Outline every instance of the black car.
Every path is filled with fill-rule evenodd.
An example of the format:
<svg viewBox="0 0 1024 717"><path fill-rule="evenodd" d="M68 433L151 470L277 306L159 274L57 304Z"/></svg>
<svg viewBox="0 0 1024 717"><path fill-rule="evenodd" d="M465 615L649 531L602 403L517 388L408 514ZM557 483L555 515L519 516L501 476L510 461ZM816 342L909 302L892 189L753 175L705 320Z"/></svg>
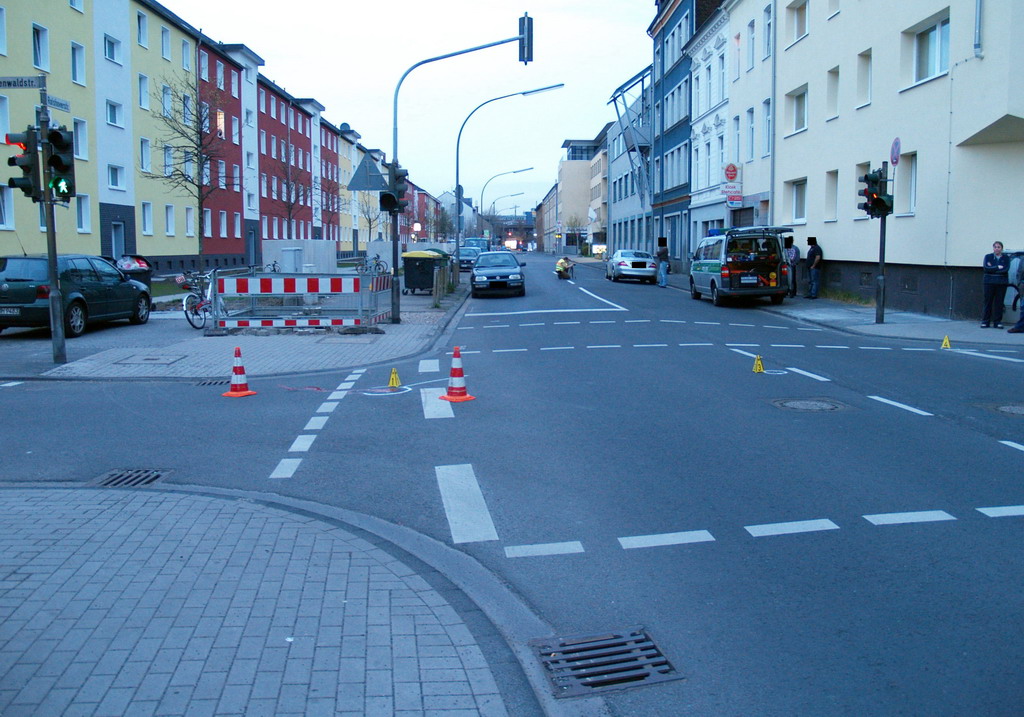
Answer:
<svg viewBox="0 0 1024 717"><path fill-rule="evenodd" d="M70 338L81 336L89 323L127 318L131 324L143 324L149 320L151 301L149 289L144 283L131 279L122 271L101 257L69 254L58 256L57 264L63 306L65 335ZM9 327L46 327L50 326L48 264L46 256L0 256L0 331Z"/></svg>
<svg viewBox="0 0 1024 717"><path fill-rule="evenodd" d="M470 271L477 257L482 252L478 248L466 246L459 246L459 259L460 271Z"/></svg>
<svg viewBox="0 0 1024 717"><path fill-rule="evenodd" d="M525 281L522 269L525 265L519 262L515 255L507 251L495 251L493 252L483 252L478 255L472 270L471 281L471 296L476 297L484 293L512 293L519 296L525 295Z"/></svg>

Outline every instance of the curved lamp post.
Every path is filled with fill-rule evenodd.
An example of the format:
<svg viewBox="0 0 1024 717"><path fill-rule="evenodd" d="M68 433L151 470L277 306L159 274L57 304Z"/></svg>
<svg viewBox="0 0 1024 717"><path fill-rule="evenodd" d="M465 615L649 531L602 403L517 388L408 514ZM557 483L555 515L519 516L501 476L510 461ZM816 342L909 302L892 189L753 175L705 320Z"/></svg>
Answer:
<svg viewBox="0 0 1024 717"><path fill-rule="evenodd" d="M524 192L517 192L519 193L510 194L501 196L492 201L490 214L494 214L493 208L497 202L503 199L513 197L520 196L524 194Z"/></svg>
<svg viewBox="0 0 1024 717"><path fill-rule="evenodd" d="M484 206L483 198L488 184L494 179L498 177L527 171L531 171L533 167L526 168L504 172L495 175L488 179L483 186L480 193L480 207L483 208Z"/></svg>
<svg viewBox="0 0 1024 717"><path fill-rule="evenodd" d="M469 113L461 125L457 138L455 163L456 171L455 196L457 208L456 227L456 265L459 261L459 247L461 242L463 206L462 190L460 184L460 154L461 136L466 124L476 111L493 102L515 96L528 96L565 87L563 82L558 84L525 91L512 93L492 98L480 104ZM456 282L459 277L456 273Z"/></svg>

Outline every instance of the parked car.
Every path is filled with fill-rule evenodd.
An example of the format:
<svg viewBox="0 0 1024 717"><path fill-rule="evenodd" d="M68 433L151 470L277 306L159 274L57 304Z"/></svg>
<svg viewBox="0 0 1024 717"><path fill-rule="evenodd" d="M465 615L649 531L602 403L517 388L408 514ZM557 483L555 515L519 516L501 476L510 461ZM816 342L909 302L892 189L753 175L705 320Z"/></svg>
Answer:
<svg viewBox="0 0 1024 717"><path fill-rule="evenodd" d="M478 255L472 269L471 280L471 296L476 297L484 293L512 293L519 296L525 295L525 280L522 268L526 264L520 263L515 255L507 251L495 251L493 252L483 252Z"/></svg>
<svg viewBox="0 0 1024 717"><path fill-rule="evenodd" d="M617 281L625 278L632 279L637 279L642 282L655 283L657 279L657 262L654 256L644 251L629 249L619 249L614 252L606 263L606 279Z"/></svg>
<svg viewBox="0 0 1024 717"><path fill-rule="evenodd" d="M783 236L793 234L790 227L756 226L730 229L719 235L708 237L701 241L693 255L690 267L690 290L692 299L700 299L706 292L717 307L730 297L769 297L772 304L781 304L787 294L790 280L788 265L785 261L782 245Z"/></svg>
<svg viewBox="0 0 1024 717"><path fill-rule="evenodd" d="M470 271L477 257L482 252L479 248L467 246L459 246L459 257L460 271Z"/></svg>
<svg viewBox="0 0 1024 717"><path fill-rule="evenodd" d="M132 279L108 261L98 256L70 254L58 256L57 265L62 296L65 335L70 338L81 336L89 323L127 318L131 324L144 324L149 320L151 301L149 289L144 283ZM49 287L48 262L46 256L0 256L0 331L9 327L49 327Z"/></svg>

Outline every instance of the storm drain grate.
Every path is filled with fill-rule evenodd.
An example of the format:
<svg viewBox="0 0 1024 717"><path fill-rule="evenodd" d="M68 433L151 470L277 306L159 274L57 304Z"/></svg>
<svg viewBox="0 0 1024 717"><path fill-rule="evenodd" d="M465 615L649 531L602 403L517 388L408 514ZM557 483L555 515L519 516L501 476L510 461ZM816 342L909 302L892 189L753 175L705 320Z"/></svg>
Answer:
<svg viewBox="0 0 1024 717"><path fill-rule="evenodd" d="M628 688L682 678L642 627L631 627L623 630L605 633L536 639L528 643L541 660L556 697L572 697Z"/></svg>
<svg viewBox="0 0 1024 717"><path fill-rule="evenodd" d="M93 483L105 487L134 487L150 485L162 479L170 471L149 469L120 469L110 471L97 478Z"/></svg>
<svg viewBox="0 0 1024 717"><path fill-rule="evenodd" d="M212 379L208 380L201 381L195 384L197 386L220 386L227 385L231 382L229 379Z"/></svg>

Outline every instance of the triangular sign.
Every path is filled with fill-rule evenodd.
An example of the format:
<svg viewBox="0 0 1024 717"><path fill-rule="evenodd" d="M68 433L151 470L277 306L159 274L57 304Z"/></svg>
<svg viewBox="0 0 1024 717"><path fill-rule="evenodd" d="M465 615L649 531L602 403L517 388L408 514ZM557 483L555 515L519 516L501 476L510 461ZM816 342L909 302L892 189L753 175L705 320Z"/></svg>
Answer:
<svg viewBox="0 0 1024 717"><path fill-rule="evenodd" d="M388 185L377 166L375 161L368 155L364 155L359 165L348 184L347 190L352 191L372 191L376 192L388 190Z"/></svg>

